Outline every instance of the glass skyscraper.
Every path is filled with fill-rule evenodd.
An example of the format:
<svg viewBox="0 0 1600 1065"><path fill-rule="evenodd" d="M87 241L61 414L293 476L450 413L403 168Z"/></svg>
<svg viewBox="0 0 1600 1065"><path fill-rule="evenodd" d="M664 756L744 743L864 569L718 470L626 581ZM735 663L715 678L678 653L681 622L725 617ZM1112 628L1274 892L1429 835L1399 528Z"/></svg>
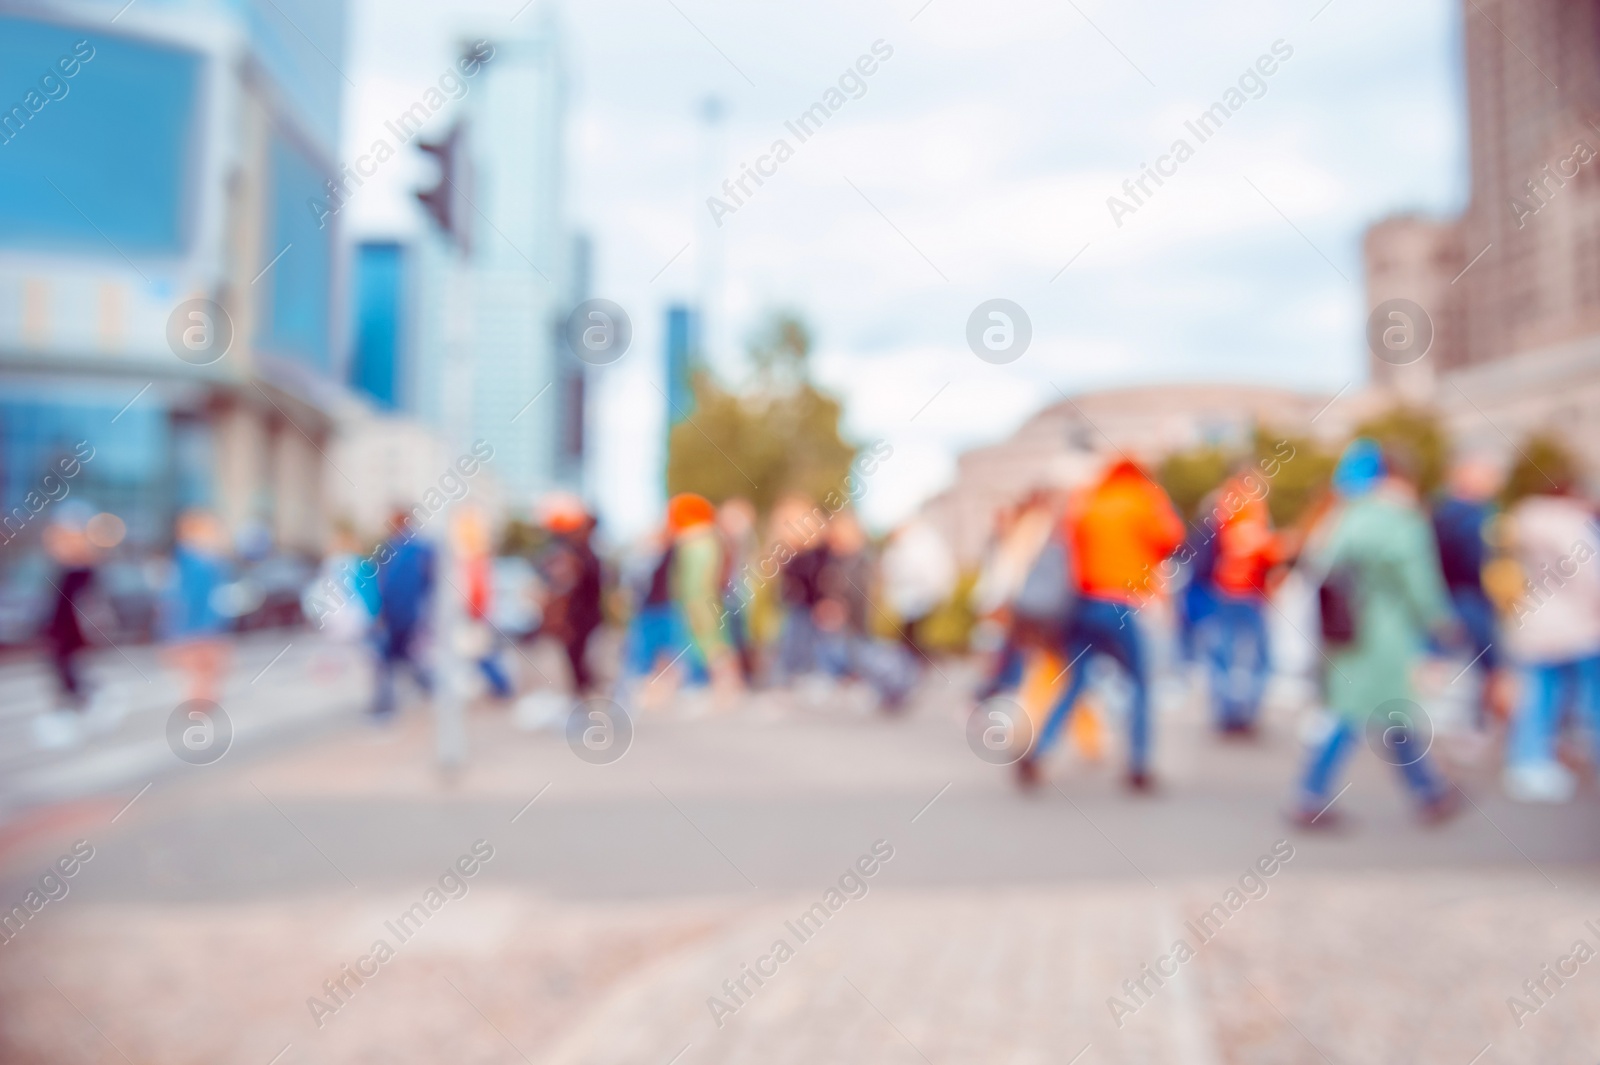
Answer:
<svg viewBox="0 0 1600 1065"><path fill-rule="evenodd" d="M316 549L323 531L322 451L341 400L339 262L336 228L307 207L336 175L346 15L343 0L144 0L129 6L109 2L0 12L0 510L13 515L62 452L82 443L94 452L72 487L75 497L125 518L132 543L162 546L178 508L213 506L235 534L265 530L280 547ZM43 516L6 547L1 563L29 550Z"/></svg>

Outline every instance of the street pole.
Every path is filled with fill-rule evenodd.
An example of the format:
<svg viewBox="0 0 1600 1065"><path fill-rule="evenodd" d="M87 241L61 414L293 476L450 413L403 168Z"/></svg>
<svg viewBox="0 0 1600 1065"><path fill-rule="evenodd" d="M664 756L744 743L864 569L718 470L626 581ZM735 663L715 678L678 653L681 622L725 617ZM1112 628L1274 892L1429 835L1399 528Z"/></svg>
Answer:
<svg viewBox="0 0 1600 1065"><path fill-rule="evenodd" d="M464 767L468 754L465 718L468 678L463 657L468 636L462 588L463 556L457 528L461 515L457 501L449 500L444 512L444 532L438 550L438 572L435 584L435 646L437 686L434 699L436 766L447 779L453 779ZM447 276L444 288L446 361L443 387L446 406L446 441L449 454L466 454L469 449L474 376L470 307L471 287L467 282L470 266L457 243L448 242Z"/></svg>

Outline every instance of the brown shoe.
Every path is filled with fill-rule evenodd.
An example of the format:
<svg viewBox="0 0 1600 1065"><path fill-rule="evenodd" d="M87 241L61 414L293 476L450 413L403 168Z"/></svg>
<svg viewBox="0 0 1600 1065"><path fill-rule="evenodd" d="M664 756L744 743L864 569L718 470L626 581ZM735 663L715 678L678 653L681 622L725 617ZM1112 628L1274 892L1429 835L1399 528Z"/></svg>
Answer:
<svg viewBox="0 0 1600 1065"><path fill-rule="evenodd" d="M1156 789L1155 781L1146 770L1132 770L1127 774L1126 785L1129 790L1139 794L1152 794Z"/></svg>
<svg viewBox="0 0 1600 1065"><path fill-rule="evenodd" d="M1043 778L1038 764L1033 758L1025 756L1016 763L1016 778L1019 789L1025 793L1029 793L1037 790Z"/></svg>
<svg viewBox="0 0 1600 1065"><path fill-rule="evenodd" d="M1296 806L1284 812L1286 819L1295 827L1312 831L1338 831L1347 827L1347 823L1342 813L1335 809L1325 808L1319 811L1301 806Z"/></svg>
<svg viewBox="0 0 1600 1065"><path fill-rule="evenodd" d="M1457 816L1463 810L1463 803L1459 790L1450 784L1442 795L1424 804L1419 811L1419 817L1423 824L1431 827L1441 825Z"/></svg>

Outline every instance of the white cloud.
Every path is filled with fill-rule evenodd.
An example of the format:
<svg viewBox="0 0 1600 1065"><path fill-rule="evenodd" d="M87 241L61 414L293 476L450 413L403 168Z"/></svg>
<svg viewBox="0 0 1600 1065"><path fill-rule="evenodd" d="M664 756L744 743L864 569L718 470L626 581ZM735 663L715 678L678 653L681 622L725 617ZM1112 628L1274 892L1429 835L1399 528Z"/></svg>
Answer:
<svg viewBox="0 0 1600 1065"><path fill-rule="evenodd" d="M1457 207L1466 189L1456 36L1450 0L1337 0L1312 21L1323 0L1218 5L1192 0L1136 5L1007 0L981 5L942 0L901 0L878 6L829 0L796 8L680 0L677 6L621 0L565 5L573 81L568 194L574 221L595 237L598 292L627 306L635 321L635 351L598 384L594 471L611 518L630 528L650 519L661 464L660 326L666 302L695 293L706 247L705 197L774 139L852 63L881 37L895 50L853 98L717 231L724 284L719 366L737 365L737 344L769 306L793 306L808 314L820 339L818 377L847 400L847 428L858 437L886 436L898 449L866 504L869 516L892 520L949 477L957 449L1000 437L1062 389L1152 379L1236 379L1332 389L1361 372L1360 229L1389 209ZM462 37L504 34L522 0L357 0L350 145L436 77ZM1280 37L1292 43L1295 56L1119 230L1104 203ZM1034 348L1018 363L991 368L965 350L964 325L972 306L997 295L1021 302L1035 322ZM400 228L415 217L408 194L425 169L396 159L351 216L368 229ZM723 161L710 177L696 107L712 92L728 103ZM945 382L954 383L912 423L911 414ZM653 284L651 279L687 241L694 246ZM1244 181L1246 175L1294 222L1292 227ZM1053 283L1051 278L1089 240L1089 250Z"/></svg>

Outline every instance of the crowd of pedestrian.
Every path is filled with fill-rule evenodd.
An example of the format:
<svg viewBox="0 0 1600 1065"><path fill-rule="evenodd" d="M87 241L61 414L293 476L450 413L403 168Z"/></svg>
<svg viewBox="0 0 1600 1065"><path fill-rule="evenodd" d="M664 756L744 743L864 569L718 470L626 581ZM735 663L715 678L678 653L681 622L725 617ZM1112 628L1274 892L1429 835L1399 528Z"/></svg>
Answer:
<svg viewBox="0 0 1600 1065"><path fill-rule="evenodd" d="M738 496L716 506L702 496L685 492L668 501L666 526L640 544L623 591L633 606L624 639L623 668L613 691L630 702L669 676L668 687L708 688L723 706L740 691L756 688L857 683L871 691L885 712L900 710L930 658L922 626L955 590L956 566L947 546L934 530L914 524L902 528L884 545L874 545L848 508L831 512L796 494L774 506L763 538L753 504ZM874 624L877 610L885 623Z"/></svg>
<svg viewBox="0 0 1600 1065"><path fill-rule="evenodd" d="M544 707L518 719L559 724L585 700L602 696L633 709L672 702L702 711L731 708L746 690L863 691L888 715L902 712L940 652L932 635L954 602L969 610L987 653L972 712L991 715L996 699L1025 707L1013 739L1018 785L1037 788L1063 735L1098 752L1101 726L1119 720L1129 789L1153 790L1161 727L1155 681L1189 667L1205 693L1211 723L1221 739L1246 742L1259 733L1274 673L1274 632L1293 631L1313 643L1319 677L1290 817L1305 826L1332 825L1346 759L1365 744L1394 766L1424 820L1449 818L1460 800L1433 737L1448 730L1455 762L1500 756L1506 793L1523 802L1564 802L1577 791L1582 765L1600 762L1600 529L1571 469L1538 470L1543 483L1502 510L1500 470L1480 457L1462 457L1433 498L1423 497L1417 459L1405 446L1358 438L1342 452L1325 493L1286 528L1276 527L1268 500L1277 460L1240 463L1187 521L1144 465L1120 453L1088 484L1042 487L996 515L995 531L969 592L948 543L930 523L913 518L882 539L867 535L851 506L787 495L762 515L747 498L670 497L661 525L628 549L607 552L596 545L597 519L578 497L557 493L539 501L521 538L502 534L469 508L422 536L408 511L395 510L386 539L364 556L351 530L337 529L304 611L331 642L367 648L375 677L370 719L387 723L399 712L401 677L431 695L440 625L459 626L452 640L491 700ZM198 509L181 514L163 571L158 626L164 660L186 678L186 700L215 705L231 660L228 633L240 610L235 553L217 515ZM77 510L64 506L43 532L54 594L40 631L59 690L58 709L37 722L40 745L74 744L99 712L80 657L94 641L85 609L105 540ZM1445 686L1469 693L1460 719L1435 720L1440 684L1417 684L1428 662L1466 663ZM559 647L565 678L532 680L517 662L539 640ZM1297 626L1281 593L1292 575L1316 606ZM604 654L596 635L619 634Z"/></svg>
<svg viewBox="0 0 1600 1065"><path fill-rule="evenodd" d="M1064 726L1084 705L1097 658L1112 662L1125 681L1126 784L1138 792L1153 788L1152 639L1165 660L1191 663L1203 674L1214 728L1223 739L1247 740L1257 734L1273 668L1272 631L1293 631L1313 642L1317 665L1315 712L1303 733L1307 753L1287 814L1301 826L1333 826L1343 763L1363 742L1396 768L1424 821L1443 821L1461 802L1432 741L1448 729L1458 761L1470 763L1492 750L1502 751L1504 789L1514 800L1566 802L1579 782L1573 765L1600 765L1600 565L1600 531L1594 502L1580 498L1570 469L1537 470L1542 484L1503 511L1495 505L1501 478L1494 465L1477 456L1462 457L1435 498L1422 496L1417 458L1406 446L1358 438L1341 455L1326 493L1289 529L1274 528L1263 469L1244 464L1204 501L1187 529L1163 489L1136 461L1120 456L1087 488L1036 492L999 516L977 589L977 608L1000 633L973 712L993 714L992 701L1008 693L1026 706L1015 773L1024 790L1036 787ZM1470 711L1459 720L1435 720L1442 685L1418 688L1430 662L1466 663L1443 688L1462 685ZM1315 595L1310 626L1298 626L1276 600L1291 573ZM1041 707L1025 678L1040 666L1068 677Z"/></svg>

